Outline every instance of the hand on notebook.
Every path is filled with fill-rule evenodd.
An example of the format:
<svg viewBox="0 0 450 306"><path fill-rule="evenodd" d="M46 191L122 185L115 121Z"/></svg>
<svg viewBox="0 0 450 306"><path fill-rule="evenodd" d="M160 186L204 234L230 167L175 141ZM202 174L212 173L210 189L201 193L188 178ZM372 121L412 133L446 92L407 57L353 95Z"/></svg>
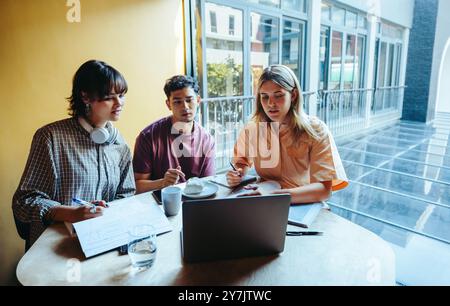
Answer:
<svg viewBox="0 0 450 306"><path fill-rule="evenodd" d="M238 195L237 197L255 196L271 194L284 194L289 193L285 190L277 189L278 190L269 191L265 190L267 191L265 192L260 189L259 190L259 186L255 184L250 184L244 187L244 189L248 191L246 192L244 192Z"/></svg>

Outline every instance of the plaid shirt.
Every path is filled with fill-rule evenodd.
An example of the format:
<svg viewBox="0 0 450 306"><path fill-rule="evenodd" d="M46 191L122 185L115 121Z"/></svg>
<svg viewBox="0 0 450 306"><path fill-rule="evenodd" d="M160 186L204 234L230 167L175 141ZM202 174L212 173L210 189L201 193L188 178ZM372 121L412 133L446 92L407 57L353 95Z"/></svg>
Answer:
<svg viewBox="0 0 450 306"><path fill-rule="evenodd" d="M112 201L121 198L134 195L135 191L135 185L132 168L130 149L119 134L114 144L97 145L91 140L88 132L81 126L76 118L71 118L52 123L39 129L34 135L27 163L19 185L13 197L12 207L17 229L21 237L27 241L26 248L30 247L42 233L49 224L45 217L50 208L59 205L70 205L72 197L78 197L87 201L98 200Z"/></svg>

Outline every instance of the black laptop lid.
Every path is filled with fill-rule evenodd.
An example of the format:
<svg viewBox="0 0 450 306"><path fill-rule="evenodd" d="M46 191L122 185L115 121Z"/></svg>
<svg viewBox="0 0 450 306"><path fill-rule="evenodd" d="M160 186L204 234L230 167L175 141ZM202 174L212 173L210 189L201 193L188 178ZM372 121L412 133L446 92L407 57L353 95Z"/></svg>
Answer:
<svg viewBox="0 0 450 306"><path fill-rule="evenodd" d="M182 210L183 220L182 241L183 257L185 261L191 262L238 258L245 257L271 255L279 253L284 250L285 237L291 196L287 194L276 195L218 199L187 201L183 203Z"/></svg>

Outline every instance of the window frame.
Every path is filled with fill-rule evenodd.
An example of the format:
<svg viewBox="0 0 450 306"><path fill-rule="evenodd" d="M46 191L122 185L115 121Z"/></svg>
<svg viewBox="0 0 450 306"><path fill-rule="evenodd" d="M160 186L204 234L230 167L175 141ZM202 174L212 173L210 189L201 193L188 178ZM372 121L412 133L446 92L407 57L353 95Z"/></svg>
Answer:
<svg viewBox="0 0 450 306"><path fill-rule="evenodd" d="M281 8L281 1L280 8L277 8L255 3L251 3L243 0L229 0L225 3L219 0L187 0L186 2L191 10L184 10L190 15L186 20L192 20L191 24L196 24L185 28L188 29L187 42L186 67L186 72L193 76L198 78L201 85L201 93L203 98L208 98L207 74L205 65L206 53L206 35L205 30L206 26L205 13L205 3L211 3L232 8L242 11L243 43L243 95L247 96L252 94L251 73L251 47L250 32L251 12L255 13L278 18L278 63L282 63L282 28L284 20L288 19L303 24L303 45L299 59L302 64L302 69L301 73L298 77L302 87L305 87L305 75L307 68L307 63L306 59L307 51L307 38L308 15L310 0L304 0L305 12L292 11ZM195 15L198 5L200 5L200 22L201 29L196 28L197 22ZM200 31L201 43L197 44L197 32ZM198 67L200 61L203 67ZM200 53L202 60L199 60Z"/></svg>

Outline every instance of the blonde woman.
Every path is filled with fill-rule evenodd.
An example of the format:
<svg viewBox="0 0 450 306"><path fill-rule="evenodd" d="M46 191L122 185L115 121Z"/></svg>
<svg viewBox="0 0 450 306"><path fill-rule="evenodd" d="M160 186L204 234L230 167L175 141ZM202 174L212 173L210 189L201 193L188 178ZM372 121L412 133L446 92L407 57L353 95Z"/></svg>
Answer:
<svg viewBox="0 0 450 306"><path fill-rule="evenodd" d="M302 98L301 89L297 78L290 68L280 65L274 65L265 69L259 80L256 95L256 110L251 121L241 133L235 146L233 162L237 169L227 173L227 181L230 186L238 185L249 168L254 167L259 176L264 180L273 180L278 182L282 189L273 191L274 194L283 193L290 193L293 203L309 203L321 201L328 199L333 191L345 188L348 184L345 172L332 136L325 124L317 118L309 116L302 111Z"/></svg>

